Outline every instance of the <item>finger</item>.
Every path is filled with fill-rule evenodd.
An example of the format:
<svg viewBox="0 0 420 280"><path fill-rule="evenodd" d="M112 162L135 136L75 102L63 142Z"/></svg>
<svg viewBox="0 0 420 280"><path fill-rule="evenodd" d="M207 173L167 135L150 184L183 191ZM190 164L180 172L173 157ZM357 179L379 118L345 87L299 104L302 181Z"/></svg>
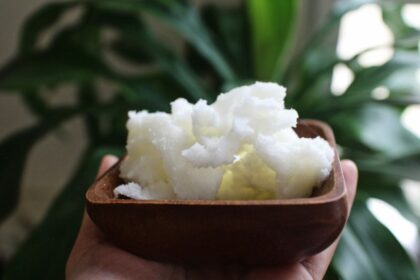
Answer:
<svg viewBox="0 0 420 280"><path fill-rule="evenodd" d="M338 244L339 238L334 243L330 245L327 249L316 255L305 260L302 264L306 267L308 271L314 279L322 279L330 263L335 251ZM341 163L347 195L348 207L348 216L350 213L351 207L352 207L356 192L358 177L358 171L356 166L354 162L349 160L343 160Z"/></svg>
<svg viewBox="0 0 420 280"><path fill-rule="evenodd" d="M341 162L346 188L347 194L347 198L349 209L349 213L350 211L354 201L357 187L358 175L358 171L356 166L354 162L349 160L344 160Z"/></svg>
<svg viewBox="0 0 420 280"><path fill-rule="evenodd" d="M112 155L105 155L102 159L101 163L98 169L97 178L101 176L111 167L118 161L118 158Z"/></svg>

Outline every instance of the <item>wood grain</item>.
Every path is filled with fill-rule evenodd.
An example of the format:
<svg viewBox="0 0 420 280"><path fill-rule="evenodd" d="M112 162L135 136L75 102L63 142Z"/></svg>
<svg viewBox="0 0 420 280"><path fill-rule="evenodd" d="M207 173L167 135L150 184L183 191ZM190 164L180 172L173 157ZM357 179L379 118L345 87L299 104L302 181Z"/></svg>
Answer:
<svg viewBox="0 0 420 280"><path fill-rule="evenodd" d="M116 245L139 256L163 262L197 264L214 263L265 264L277 264L297 261L321 251L330 245L338 236L346 223L347 203L342 171L337 153L335 153L332 172L320 188L316 189L310 198L291 199L238 201L232 200L149 200L115 199L111 191L122 182L119 176L119 162L90 187L86 194L87 211L94 222ZM311 137L321 136L329 142L332 147L336 146L332 130L324 123L313 120L299 121L296 131L300 136Z"/></svg>

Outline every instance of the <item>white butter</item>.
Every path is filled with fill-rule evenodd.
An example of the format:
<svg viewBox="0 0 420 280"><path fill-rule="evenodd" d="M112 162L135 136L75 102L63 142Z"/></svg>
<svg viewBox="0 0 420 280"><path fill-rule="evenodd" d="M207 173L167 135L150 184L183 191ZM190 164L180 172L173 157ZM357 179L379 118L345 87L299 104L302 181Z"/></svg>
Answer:
<svg viewBox="0 0 420 280"><path fill-rule="evenodd" d="M334 152L327 142L319 137L314 139L299 138L292 128L296 126L298 115L294 109L284 109L285 88L274 83L257 82L253 85L239 87L220 95L214 103L209 105L203 99L193 105L181 98L171 103L171 113L129 112L127 149L128 157L121 165L121 177L131 183L115 188L115 196L122 195L137 199L265 199L306 197L330 174Z"/></svg>

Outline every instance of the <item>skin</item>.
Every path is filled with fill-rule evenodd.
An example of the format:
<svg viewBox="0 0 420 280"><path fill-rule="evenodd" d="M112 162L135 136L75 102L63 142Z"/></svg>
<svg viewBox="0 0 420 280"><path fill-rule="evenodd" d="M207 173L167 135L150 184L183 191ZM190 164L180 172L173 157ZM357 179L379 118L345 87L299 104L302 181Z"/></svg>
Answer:
<svg viewBox="0 0 420 280"><path fill-rule="evenodd" d="M116 247L112 243L108 242L85 212L79 233L67 263L66 270L66 279L86 279L256 279L260 280L267 279L322 279L330 263L338 243L339 238L325 250L300 262L284 266L262 267L220 266L202 267L194 267L155 262L138 257ZM358 177L357 166L351 161L345 160L341 162L347 191L349 208L351 208L355 196ZM113 156L104 156L98 172L98 177L102 174L118 160Z"/></svg>

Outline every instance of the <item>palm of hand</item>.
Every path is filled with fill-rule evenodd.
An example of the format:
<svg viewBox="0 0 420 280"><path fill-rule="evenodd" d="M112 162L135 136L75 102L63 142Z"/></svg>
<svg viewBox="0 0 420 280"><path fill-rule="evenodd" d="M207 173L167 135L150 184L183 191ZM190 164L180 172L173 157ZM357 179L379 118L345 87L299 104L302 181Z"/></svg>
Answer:
<svg viewBox="0 0 420 280"><path fill-rule="evenodd" d="M306 259L301 262L284 266L264 267L218 266L197 267L160 263L140 258L116 247L112 243L108 242L86 214L85 214L79 234L67 263L66 274L66 279L322 279L334 253L338 240L334 242L331 246L322 252ZM347 188L349 205L353 203L357 182L357 170L354 164L348 161L343 161L342 165ZM105 157L98 172L100 174L109 168L117 159L112 157Z"/></svg>

